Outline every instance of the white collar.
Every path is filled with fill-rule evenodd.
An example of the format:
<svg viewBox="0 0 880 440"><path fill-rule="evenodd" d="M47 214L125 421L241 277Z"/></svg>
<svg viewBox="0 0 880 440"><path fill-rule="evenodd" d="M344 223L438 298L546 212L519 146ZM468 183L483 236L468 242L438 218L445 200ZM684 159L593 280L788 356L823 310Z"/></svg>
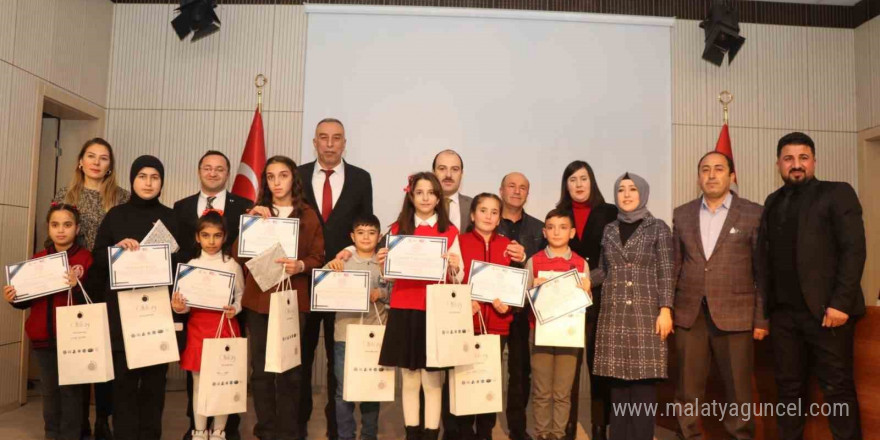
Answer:
<svg viewBox="0 0 880 440"><path fill-rule="evenodd" d="M437 222L438 218L436 213L429 218L424 220L419 218L418 216L414 214L414 224L416 228L422 225L426 225L433 228Z"/></svg>
<svg viewBox="0 0 880 440"><path fill-rule="evenodd" d="M221 190L221 191L217 193L215 197L215 201L222 201L226 199L226 192L225 190ZM207 200L209 196L208 195L203 192L205 191L200 190L199 197L200 199Z"/></svg>
<svg viewBox="0 0 880 440"><path fill-rule="evenodd" d="M728 193L724 200L719 208L723 208L729 211L732 202L733 197L732 192L728 192ZM709 210L709 208L704 194L702 198L701 207L702 209Z"/></svg>
<svg viewBox="0 0 880 440"><path fill-rule="evenodd" d="M338 164L334 167L329 169L334 171L333 175L343 175L344 173L344 161L340 160L339 164ZM320 162L316 160L315 162L316 166L318 172L316 174L320 173L324 169L320 163Z"/></svg>
<svg viewBox="0 0 880 440"><path fill-rule="evenodd" d="M450 198L451 203L457 204L459 203L460 193L458 191L452 195L448 196L449 200ZM447 196L444 196L444 198L447 198Z"/></svg>

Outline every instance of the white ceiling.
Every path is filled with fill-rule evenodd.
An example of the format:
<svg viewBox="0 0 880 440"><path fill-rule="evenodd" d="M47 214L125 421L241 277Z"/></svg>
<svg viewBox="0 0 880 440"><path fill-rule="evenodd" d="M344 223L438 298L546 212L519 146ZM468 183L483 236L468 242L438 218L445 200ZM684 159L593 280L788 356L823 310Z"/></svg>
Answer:
<svg viewBox="0 0 880 440"><path fill-rule="evenodd" d="M852 6L856 4L860 0L755 0L758 1L769 1L787 3L815 4L828 5L848 6Z"/></svg>

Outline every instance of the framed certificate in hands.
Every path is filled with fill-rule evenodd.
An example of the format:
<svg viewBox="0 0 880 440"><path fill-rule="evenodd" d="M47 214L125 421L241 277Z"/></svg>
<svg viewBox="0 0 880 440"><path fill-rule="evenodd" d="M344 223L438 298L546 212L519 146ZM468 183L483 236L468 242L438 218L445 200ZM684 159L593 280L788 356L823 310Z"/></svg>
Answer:
<svg viewBox="0 0 880 440"><path fill-rule="evenodd" d="M121 247L113 246L107 248L110 274L110 286L112 290L127 289L142 287L169 285L173 284L173 278L171 266L171 253L169 244L159 244L155 245L140 245L138 250L134 251L127 250Z"/></svg>
<svg viewBox="0 0 880 440"><path fill-rule="evenodd" d="M370 271L335 271L327 269L312 269L312 284L311 311L368 312L370 303Z"/></svg>
<svg viewBox="0 0 880 440"><path fill-rule="evenodd" d="M528 270L473 260L469 272L469 283L472 287L471 296L473 300L492 303L497 297L502 303L516 307L523 307L525 300L525 294L527 290L528 276Z"/></svg>
<svg viewBox="0 0 880 440"><path fill-rule="evenodd" d="M11 265L5 267L7 284L15 287L16 295L13 302L16 303L46 296L69 289L68 278L69 266L66 252L57 252L57 253Z"/></svg>
<svg viewBox="0 0 880 440"><path fill-rule="evenodd" d="M299 218L286 218L274 217L264 218L260 216L242 215L239 228L239 235L238 256L243 257L255 257L271 247L276 243L280 243L287 258L297 259L298 248Z"/></svg>
<svg viewBox="0 0 880 440"><path fill-rule="evenodd" d="M384 277L390 279L405 279L431 281L440 281L446 278L447 260L443 257L447 252L447 239L443 237L436 237L405 235L389 235L387 241L388 253L385 263Z"/></svg>
<svg viewBox="0 0 880 440"><path fill-rule="evenodd" d="M173 291L181 293L188 307L222 311L224 307L232 303L234 293L235 277L234 273L203 268L178 263L176 277Z"/></svg>
<svg viewBox="0 0 880 440"><path fill-rule="evenodd" d="M573 269L547 280L542 284L530 290L528 294L531 305L537 319L541 324L545 324L578 310L590 306L592 302L587 294L581 287L581 275Z"/></svg>

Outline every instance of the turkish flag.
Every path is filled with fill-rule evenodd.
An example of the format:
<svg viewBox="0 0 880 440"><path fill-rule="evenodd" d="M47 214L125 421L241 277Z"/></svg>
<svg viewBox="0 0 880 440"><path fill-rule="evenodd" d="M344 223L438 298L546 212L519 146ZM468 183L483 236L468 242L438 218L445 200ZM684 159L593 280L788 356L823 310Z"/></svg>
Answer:
<svg viewBox="0 0 880 440"><path fill-rule="evenodd" d="M231 192L247 199L257 202L260 186L260 180L266 160L265 143L263 125L260 110L256 109L254 117Z"/></svg>
<svg viewBox="0 0 880 440"><path fill-rule="evenodd" d="M719 137L717 141L715 151L723 154L728 157L732 161L734 161L731 142L729 132L728 125L724 124L720 132ZM734 175L733 183L736 184L736 175Z"/></svg>

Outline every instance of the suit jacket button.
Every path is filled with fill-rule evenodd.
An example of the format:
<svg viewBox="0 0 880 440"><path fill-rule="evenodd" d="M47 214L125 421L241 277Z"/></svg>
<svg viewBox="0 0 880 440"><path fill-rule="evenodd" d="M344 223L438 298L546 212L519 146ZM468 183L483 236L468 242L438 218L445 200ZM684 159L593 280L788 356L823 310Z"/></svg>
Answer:
<svg viewBox="0 0 880 440"><path fill-rule="evenodd" d="M627 300L626 303L627 305L631 305L632 303L632 301L631 300Z"/></svg>
<svg viewBox="0 0 880 440"><path fill-rule="evenodd" d="M626 284L627 287L631 287L633 283L631 281L627 281Z"/></svg>
<svg viewBox="0 0 880 440"><path fill-rule="evenodd" d="M704 272L709 272L710 270L708 267L704 269Z"/></svg>

